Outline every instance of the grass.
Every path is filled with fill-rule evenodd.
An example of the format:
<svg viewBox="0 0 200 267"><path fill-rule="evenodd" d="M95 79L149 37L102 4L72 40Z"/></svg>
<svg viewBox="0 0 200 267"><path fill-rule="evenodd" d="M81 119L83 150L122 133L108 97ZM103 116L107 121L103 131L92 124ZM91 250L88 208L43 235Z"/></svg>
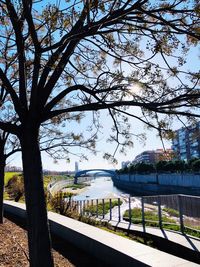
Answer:
<svg viewBox="0 0 200 267"><path fill-rule="evenodd" d="M158 227L159 225L159 217L156 211L151 211L149 210L144 212L145 221L145 225L148 226L153 226ZM135 209L131 209L131 222L134 223L142 223L142 210L139 208L133 208ZM166 216L162 216L162 222L165 223L174 223L175 225L176 221L173 219L169 218ZM123 217L124 217L125 220L129 221L129 212L130 211L126 210Z"/></svg>
<svg viewBox="0 0 200 267"><path fill-rule="evenodd" d="M121 230L117 229L114 227L108 222L102 221L98 221L92 218L87 217L83 216L81 216L77 219L80 221L88 224L99 228L101 229L117 235L128 239L133 240L140 243L145 244L152 247L156 247L154 246L153 245L153 241L149 238L139 236L128 233L126 230Z"/></svg>
<svg viewBox="0 0 200 267"><path fill-rule="evenodd" d="M104 202L104 206L103 203L99 203L98 205L91 205L87 207L85 207L84 212L88 213L93 216L97 215L97 209L98 211L98 215L102 215L108 213L110 209L110 202ZM111 208L116 207L114 206L118 206L118 200L112 200L111 203ZM121 206L122 202L120 199L120 204Z"/></svg>
<svg viewBox="0 0 200 267"><path fill-rule="evenodd" d="M159 218L157 213L156 215L156 211L145 211L145 225L148 226L159 227ZM166 216L162 216L162 220L163 224L162 225L164 229L166 229L180 232L181 230L180 225L176 224L176 221L173 219L169 218ZM142 210L139 208L135 208L131 210L131 222L137 224L142 224ZM200 232L196 231L194 230L196 229L190 229L186 227L185 226L184 233L195 237L196 237L200 238ZM169 214L171 216L178 217L179 213L175 210L167 208L162 209ZM129 212L130 211L126 210L123 217L126 221L129 221ZM196 227L197 230L200 230L200 227Z"/></svg>
<svg viewBox="0 0 200 267"><path fill-rule="evenodd" d="M179 212L177 210L170 208L163 208L163 211L167 212L170 216L179 217Z"/></svg>
<svg viewBox="0 0 200 267"><path fill-rule="evenodd" d="M200 238L200 232L197 232L200 230L200 227L195 228L198 230L198 231L196 231L192 229L190 229L186 227L184 230L184 234L185 232L186 234Z"/></svg>

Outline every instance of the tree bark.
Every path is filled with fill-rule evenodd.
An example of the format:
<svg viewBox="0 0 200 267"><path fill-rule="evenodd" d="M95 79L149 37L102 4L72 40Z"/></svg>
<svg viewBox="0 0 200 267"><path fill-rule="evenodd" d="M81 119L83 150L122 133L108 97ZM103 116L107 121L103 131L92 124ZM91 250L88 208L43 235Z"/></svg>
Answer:
<svg viewBox="0 0 200 267"><path fill-rule="evenodd" d="M28 236L29 249L30 265L32 267L53 267L53 260L51 250L51 240L49 230L45 197L43 183L43 177L42 168L41 157L38 140L38 131L37 127L33 127L29 124L22 128L19 138L21 143L23 168L24 177L25 195L27 216Z"/></svg>
<svg viewBox="0 0 200 267"><path fill-rule="evenodd" d="M4 149L4 145L0 143L0 224L4 223L3 222L3 200L4 188L4 184L5 168L5 160Z"/></svg>

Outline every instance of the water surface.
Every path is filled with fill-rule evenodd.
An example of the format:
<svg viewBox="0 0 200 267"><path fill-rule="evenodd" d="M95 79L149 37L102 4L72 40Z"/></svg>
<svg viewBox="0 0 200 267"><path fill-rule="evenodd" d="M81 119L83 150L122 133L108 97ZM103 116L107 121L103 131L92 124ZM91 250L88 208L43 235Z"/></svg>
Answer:
<svg viewBox="0 0 200 267"><path fill-rule="evenodd" d="M126 194L128 196L130 195L126 193L126 192L119 189L114 186L113 183L112 179L109 177L98 177L90 181L91 184L83 192L73 198L76 200L92 199L96 199L105 198L112 195L116 197L120 197L122 194Z"/></svg>

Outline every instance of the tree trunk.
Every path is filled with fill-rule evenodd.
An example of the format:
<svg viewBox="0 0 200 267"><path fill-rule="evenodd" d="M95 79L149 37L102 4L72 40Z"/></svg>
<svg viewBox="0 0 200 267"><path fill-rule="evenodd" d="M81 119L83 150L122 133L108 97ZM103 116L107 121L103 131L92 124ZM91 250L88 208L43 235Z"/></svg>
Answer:
<svg viewBox="0 0 200 267"><path fill-rule="evenodd" d="M26 127L22 128L21 134L19 134L19 138L21 143L22 151L22 157L24 178L25 194L27 216L28 232L29 254L31 267L53 267L53 260L51 252L51 240L49 232L49 228L47 216L46 204L43 183L43 176L42 169L41 156L39 148L38 137L38 131L37 127L30 126L26 125Z"/></svg>
<svg viewBox="0 0 200 267"><path fill-rule="evenodd" d="M3 200L4 188L4 184L5 168L5 160L4 149L4 145L1 145L0 143L0 224L4 223L3 222Z"/></svg>

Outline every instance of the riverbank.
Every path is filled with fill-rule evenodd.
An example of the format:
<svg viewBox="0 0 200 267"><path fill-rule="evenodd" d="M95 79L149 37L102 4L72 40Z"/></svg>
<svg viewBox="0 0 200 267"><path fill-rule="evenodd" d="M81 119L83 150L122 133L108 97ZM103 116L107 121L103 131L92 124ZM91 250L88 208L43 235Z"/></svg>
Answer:
<svg viewBox="0 0 200 267"><path fill-rule="evenodd" d="M86 186L82 188L75 188L74 186L65 188L63 189L62 190L63 193L71 193L75 195L78 195L84 193L89 187L89 185Z"/></svg>

